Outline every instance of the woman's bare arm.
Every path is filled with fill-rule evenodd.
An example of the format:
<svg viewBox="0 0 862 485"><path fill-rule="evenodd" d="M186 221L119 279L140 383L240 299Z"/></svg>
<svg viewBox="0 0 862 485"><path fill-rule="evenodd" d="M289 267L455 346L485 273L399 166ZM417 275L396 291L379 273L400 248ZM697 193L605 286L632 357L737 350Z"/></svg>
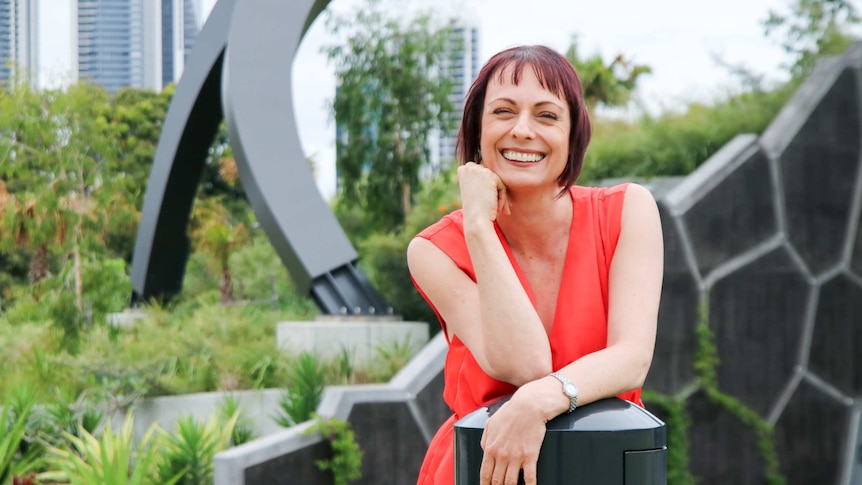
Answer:
<svg viewBox="0 0 862 485"><path fill-rule="evenodd" d="M511 265L491 224L488 231L466 236L474 239L471 249L471 255L478 283L474 283L454 262L430 241L420 238L413 239L408 248L407 255L411 275L445 320L450 340L455 334L465 344L484 371L491 377L519 386L551 372L550 348L547 335L537 314Z"/></svg>

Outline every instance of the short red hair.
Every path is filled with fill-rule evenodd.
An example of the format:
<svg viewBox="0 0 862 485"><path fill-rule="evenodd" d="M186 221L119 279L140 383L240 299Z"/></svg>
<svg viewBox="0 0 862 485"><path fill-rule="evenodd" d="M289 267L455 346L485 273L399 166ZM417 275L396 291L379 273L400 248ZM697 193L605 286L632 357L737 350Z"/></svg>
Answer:
<svg viewBox="0 0 862 485"><path fill-rule="evenodd" d="M511 66L511 82L518 86L524 67L530 66L543 87L567 101L571 117L571 129L569 137L569 150L567 164L557 181L566 189L575 183L580 173L591 136L591 124L584 100L581 82L573 66L565 57L547 46L514 46L496 54L484 65L471 87L466 99L463 116L457 139L456 155L461 164L471 161L480 161L481 124L487 85L495 74L501 80L507 67Z"/></svg>

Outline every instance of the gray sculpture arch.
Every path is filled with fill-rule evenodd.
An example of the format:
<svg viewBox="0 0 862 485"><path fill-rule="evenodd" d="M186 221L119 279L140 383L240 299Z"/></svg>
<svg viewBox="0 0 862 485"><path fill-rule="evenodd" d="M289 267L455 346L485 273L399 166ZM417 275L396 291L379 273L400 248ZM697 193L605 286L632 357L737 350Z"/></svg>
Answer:
<svg viewBox="0 0 862 485"><path fill-rule="evenodd" d="M323 312L331 314L370 314L391 312L355 265L358 256L334 216L318 192L299 142L293 111L291 84L292 62L304 33L331 0L294 0L290 2L259 0L218 0L199 35L184 70L165 119L148 184L132 262L133 301L168 298L179 293L191 246L186 231L196 189L200 182L208 150L217 133L219 122L225 120L243 187L260 222L301 293L311 295Z"/></svg>

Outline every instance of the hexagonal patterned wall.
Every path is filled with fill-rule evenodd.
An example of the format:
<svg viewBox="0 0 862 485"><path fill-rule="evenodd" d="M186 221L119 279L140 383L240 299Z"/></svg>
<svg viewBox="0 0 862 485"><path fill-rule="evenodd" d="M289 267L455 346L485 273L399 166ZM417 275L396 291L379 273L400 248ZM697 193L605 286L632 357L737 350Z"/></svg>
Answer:
<svg viewBox="0 0 862 485"><path fill-rule="evenodd" d="M791 484L862 483L860 424L862 403L862 234L859 222L862 203L862 122L862 43L855 44L844 56L822 62L760 138L751 135L739 136L689 176L670 187L653 187L663 217L666 245L666 268L655 360L645 387L681 402L692 423L687 427L689 471L703 483L764 483L770 475L781 475ZM709 349L719 360L710 364ZM775 429L772 438L762 430Z"/></svg>

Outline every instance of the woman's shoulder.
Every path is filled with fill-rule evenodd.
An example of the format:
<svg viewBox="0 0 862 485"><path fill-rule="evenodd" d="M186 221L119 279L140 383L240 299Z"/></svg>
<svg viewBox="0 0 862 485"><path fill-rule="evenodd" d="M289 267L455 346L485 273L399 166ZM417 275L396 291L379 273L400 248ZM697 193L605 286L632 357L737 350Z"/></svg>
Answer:
<svg viewBox="0 0 862 485"><path fill-rule="evenodd" d="M582 200L586 199L598 202L602 202L610 198L624 197L626 192L629 187L636 184L629 182L625 182L606 186L572 186L570 189L574 200Z"/></svg>
<svg viewBox="0 0 862 485"><path fill-rule="evenodd" d="M637 199L654 199L650 190L643 185L633 182L624 182L603 186L571 186L573 200L591 199L600 202L606 202L613 199L622 200L626 198L628 193L630 198Z"/></svg>
<svg viewBox="0 0 862 485"><path fill-rule="evenodd" d="M416 236L426 239L431 240L454 235L463 238L463 213L460 208L444 216L439 220L419 232Z"/></svg>

